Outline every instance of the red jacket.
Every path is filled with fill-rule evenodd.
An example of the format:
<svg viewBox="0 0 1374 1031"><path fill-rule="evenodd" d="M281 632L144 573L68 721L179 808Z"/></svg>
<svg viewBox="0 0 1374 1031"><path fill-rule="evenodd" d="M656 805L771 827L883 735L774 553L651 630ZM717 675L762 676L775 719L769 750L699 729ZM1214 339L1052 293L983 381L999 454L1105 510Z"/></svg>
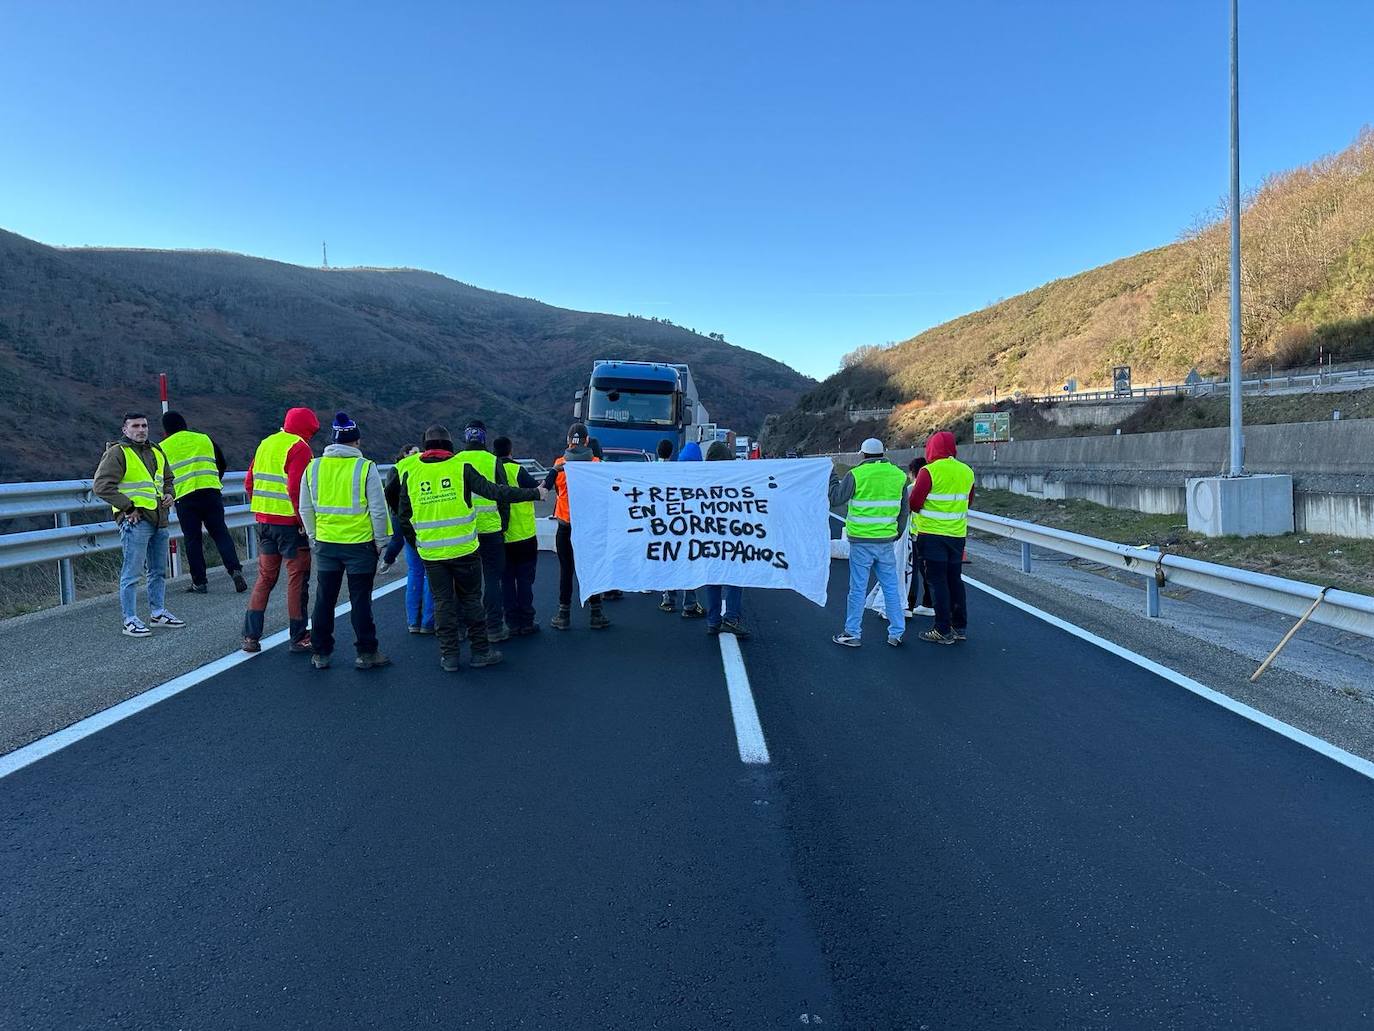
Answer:
<svg viewBox="0 0 1374 1031"><path fill-rule="evenodd" d="M298 407L287 410L281 429L301 437L302 441L293 445L287 455L285 469L288 482L288 490L295 515L288 517L257 513L255 517L257 522L278 525L301 525L298 508L301 481L308 464L314 458L309 442L319 428L319 421L311 409ZM245 480L245 490L251 493L253 468L250 463Z"/></svg>
<svg viewBox="0 0 1374 1031"><path fill-rule="evenodd" d="M957 449L954 434L948 431L940 431L931 436L927 442L925 457L927 463L946 458L957 457ZM913 520L923 506L931 490L932 484L930 473L923 467L918 472L909 497L909 505ZM969 499L971 505L974 497L974 490L970 488Z"/></svg>

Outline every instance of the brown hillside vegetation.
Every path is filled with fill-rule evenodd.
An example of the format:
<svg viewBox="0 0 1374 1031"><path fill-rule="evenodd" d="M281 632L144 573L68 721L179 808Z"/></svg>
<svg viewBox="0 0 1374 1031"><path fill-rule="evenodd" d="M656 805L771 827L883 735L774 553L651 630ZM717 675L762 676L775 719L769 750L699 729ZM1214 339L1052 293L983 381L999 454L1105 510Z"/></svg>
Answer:
<svg viewBox="0 0 1374 1031"><path fill-rule="evenodd" d="M797 411L775 422L769 441L776 447L825 444L811 436L815 413L847 408L878 408L1000 393L1055 393L1072 376L1083 386L1108 384L1112 365L1131 364L1137 382L1180 381L1194 366L1205 375L1225 372L1228 335L1228 229L1221 216L1189 231L1178 242L1063 279L944 324L886 348L864 348L844 363L844 368L801 399ZM1250 366L1284 368L1316 362L1319 351L1339 357L1374 355L1374 131L1366 128L1347 150L1266 181L1245 204L1242 217L1242 289L1244 356Z"/></svg>
<svg viewBox="0 0 1374 1031"><path fill-rule="evenodd" d="M595 358L690 362L705 405L721 423L752 434L769 413L787 410L813 382L785 365L725 341L661 321L573 311L475 287L416 269L313 269L223 252L52 248L0 230L0 435L0 480L89 477L105 441L118 431L119 414L132 408L156 409L156 373L169 372L175 404L195 426L214 435L234 468L244 468L258 439L278 426L285 407L311 406L325 423L340 408L360 420L370 454L388 458L430 423L442 421L457 429L468 417L482 417L495 432L510 434L521 453L552 459L565 435L575 388L586 383Z"/></svg>

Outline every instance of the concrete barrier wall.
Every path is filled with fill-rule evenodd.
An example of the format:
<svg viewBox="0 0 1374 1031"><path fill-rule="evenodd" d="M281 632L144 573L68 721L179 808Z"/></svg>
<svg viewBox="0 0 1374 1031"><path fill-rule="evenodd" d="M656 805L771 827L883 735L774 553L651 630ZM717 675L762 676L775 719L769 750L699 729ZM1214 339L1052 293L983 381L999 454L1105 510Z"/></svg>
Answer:
<svg viewBox="0 0 1374 1031"><path fill-rule="evenodd" d="M1226 428L1141 434L1048 439L994 444L963 445L959 456L975 467L981 484L1052 499L1081 498L1105 505L1153 513L1185 514L1184 479L1225 473L1229 448ZM1374 537L1374 420L1344 421L1249 427L1246 431L1246 469L1255 473L1285 473L1294 476L1296 528L1301 531L1352 537Z"/></svg>

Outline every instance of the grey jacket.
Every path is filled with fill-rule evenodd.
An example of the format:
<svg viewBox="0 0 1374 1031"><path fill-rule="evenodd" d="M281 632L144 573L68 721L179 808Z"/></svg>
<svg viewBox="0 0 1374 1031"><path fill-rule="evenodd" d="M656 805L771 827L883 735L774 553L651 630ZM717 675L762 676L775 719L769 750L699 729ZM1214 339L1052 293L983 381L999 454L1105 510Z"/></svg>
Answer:
<svg viewBox="0 0 1374 1031"><path fill-rule="evenodd" d="M383 543L389 539L387 510L383 486L377 466L374 462L368 468L363 485L363 493L373 530L374 542ZM302 476L300 490L298 510L306 533L314 543L316 527L316 514L309 484L310 476L308 467L306 474ZM332 444L324 448L323 457L336 457L359 458L365 457L359 449L350 445Z"/></svg>
<svg viewBox="0 0 1374 1031"><path fill-rule="evenodd" d="M856 489L856 483L851 470L842 477L832 476L829 487L829 502L832 508L845 507L854 496ZM909 519L909 490L904 486L901 496L901 504L898 520L898 532L895 536L864 539L866 543L891 543L897 540L906 532ZM888 461L883 457L865 458L860 464Z"/></svg>

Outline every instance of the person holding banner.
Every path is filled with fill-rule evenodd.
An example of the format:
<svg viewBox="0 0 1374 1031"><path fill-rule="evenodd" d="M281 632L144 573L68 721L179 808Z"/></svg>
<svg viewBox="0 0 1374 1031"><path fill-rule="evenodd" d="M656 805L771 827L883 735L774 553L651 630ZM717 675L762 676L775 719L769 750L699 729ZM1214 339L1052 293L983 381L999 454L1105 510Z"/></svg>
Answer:
<svg viewBox="0 0 1374 1031"><path fill-rule="evenodd" d="M547 489L555 489L557 494L554 514L558 524L555 544L560 567L559 602L558 612L550 621L550 626L558 630L568 630L571 625L571 605L573 580L576 572L572 536L567 480L563 467L568 462L601 462L600 458L594 456L588 443L589 438L586 426L579 422L571 425L568 431L566 452L556 460L543 485ZM594 593L587 600L589 611L589 624L592 629L605 629L611 625L602 610L602 596Z"/></svg>
<svg viewBox="0 0 1374 1031"><path fill-rule="evenodd" d="M686 619L700 618L706 615L706 610L698 601L696 589L682 591L681 618ZM676 460L680 462L699 462L704 459L698 442L690 441L682 448ZM673 613L676 609L677 591L664 592L659 608L666 613Z"/></svg>
<svg viewBox="0 0 1374 1031"><path fill-rule="evenodd" d="M835 644L856 649L861 645L862 623L870 571L875 573L883 594L888 623L887 637L888 645L900 646L905 630L905 617L894 544L905 530L908 518L907 477L902 469L886 460L884 445L875 438L868 438L861 446L860 463L843 477L833 477L828 491L831 507L846 505L845 527L850 547L849 565L850 579L844 631L832 638Z"/></svg>
<svg viewBox="0 0 1374 1031"><path fill-rule="evenodd" d="M717 635L722 632L730 633L742 640L752 636L742 620L742 587L735 585L707 585L704 589L706 597L706 631L708 635ZM716 441L708 448L705 460L709 462L720 461L733 461L735 457L734 449L726 442Z"/></svg>

